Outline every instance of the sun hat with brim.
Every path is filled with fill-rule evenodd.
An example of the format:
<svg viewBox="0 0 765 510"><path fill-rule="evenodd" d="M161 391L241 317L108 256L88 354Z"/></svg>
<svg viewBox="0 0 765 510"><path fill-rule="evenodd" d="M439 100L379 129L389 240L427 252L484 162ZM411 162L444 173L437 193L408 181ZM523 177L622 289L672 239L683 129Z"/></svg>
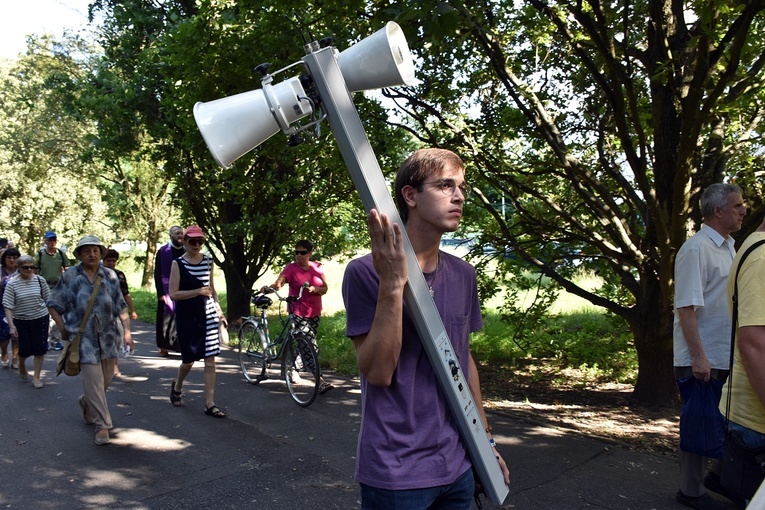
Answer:
<svg viewBox="0 0 765 510"><path fill-rule="evenodd" d="M184 238L200 238L205 239L206 237L202 230L199 226L195 225L191 225L185 229L184 234Z"/></svg>
<svg viewBox="0 0 765 510"><path fill-rule="evenodd" d="M73 252L74 256L80 261L80 249L85 246L98 246L100 250L101 258L105 256L107 251L107 247L103 245L98 237L93 235L88 235L81 238L78 242L77 246Z"/></svg>

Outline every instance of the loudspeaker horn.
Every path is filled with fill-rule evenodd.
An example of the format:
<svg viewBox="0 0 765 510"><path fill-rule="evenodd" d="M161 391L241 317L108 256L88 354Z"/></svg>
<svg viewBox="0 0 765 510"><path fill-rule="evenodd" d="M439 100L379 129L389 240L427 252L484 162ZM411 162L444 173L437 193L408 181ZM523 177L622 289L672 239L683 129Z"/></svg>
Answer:
<svg viewBox="0 0 765 510"><path fill-rule="evenodd" d="M305 98L305 91L296 76L275 85L265 84L263 90L254 90L207 102L199 102L194 105L193 112L196 122L205 142L217 163L224 168L229 168L234 161L261 144L282 129L288 129L290 124L312 113L311 103Z"/></svg>
<svg viewBox="0 0 765 510"><path fill-rule="evenodd" d="M415 82L414 65L405 36L399 25L394 22L388 22L385 27L368 37L348 48L339 54L338 61L342 74L348 88L351 92L403 85L411 85Z"/></svg>

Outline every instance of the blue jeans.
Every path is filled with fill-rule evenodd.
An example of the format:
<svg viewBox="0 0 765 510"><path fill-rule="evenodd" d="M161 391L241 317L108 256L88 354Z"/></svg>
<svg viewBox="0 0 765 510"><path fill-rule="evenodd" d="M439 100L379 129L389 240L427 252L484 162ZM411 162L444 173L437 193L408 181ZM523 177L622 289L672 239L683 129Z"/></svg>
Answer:
<svg viewBox="0 0 765 510"><path fill-rule="evenodd" d="M429 488L404 490L389 490L376 488L361 483L362 510L471 510L475 485L472 469L468 470L451 484Z"/></svg>
<svg viewBox="0 0 765 510"><path fill-rule="evenodd" d="M735 431L740 438L742 443L751 448L757 448L765 446L765 434L763 434L743 426L732 421L729 421L728 427L730 431Z"/></svg>

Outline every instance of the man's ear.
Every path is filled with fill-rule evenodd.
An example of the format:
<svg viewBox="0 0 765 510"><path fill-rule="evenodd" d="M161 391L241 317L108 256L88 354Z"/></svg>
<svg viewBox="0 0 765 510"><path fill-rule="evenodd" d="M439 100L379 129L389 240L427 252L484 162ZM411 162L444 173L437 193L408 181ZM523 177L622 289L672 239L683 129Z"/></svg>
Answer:
<svg viewBox="0 0 765 510"><path fill-rule="evenodd" d="M410 185L406 185L401 189L401 193L407 206L411 208L415 207L416 203L415 195L417 194L417 190Z"/></svg>

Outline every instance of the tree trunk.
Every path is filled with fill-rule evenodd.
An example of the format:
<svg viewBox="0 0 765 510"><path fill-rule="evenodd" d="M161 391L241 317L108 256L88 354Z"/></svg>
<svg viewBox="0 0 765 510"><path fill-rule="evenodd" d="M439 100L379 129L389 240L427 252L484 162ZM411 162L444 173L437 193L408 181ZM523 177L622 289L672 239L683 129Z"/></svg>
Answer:
<svg viewBox="0 0 765 510"><path fill-rule="evenodd" d="M632 310L636 313L627 319L634 336L635 345L638 356L639 370L631 400L635 403L652 407L675 406L678 402L678 394L673 372L673 314L670 306L666 303L671 303L669 296L657 299L645 299ZM658 294L659 285L657 281L653 286L656 290L653 294Z"/></svg>
<svg viewBox="0 0 765 510"><path fill-rule="evenodd" d="M145 241L147 245L146 250L146 259L141 281L141 287L147 289L154 288L154 279L153 279L155 264L155 258L161 234L155 227L150 225Z"/></svg>

